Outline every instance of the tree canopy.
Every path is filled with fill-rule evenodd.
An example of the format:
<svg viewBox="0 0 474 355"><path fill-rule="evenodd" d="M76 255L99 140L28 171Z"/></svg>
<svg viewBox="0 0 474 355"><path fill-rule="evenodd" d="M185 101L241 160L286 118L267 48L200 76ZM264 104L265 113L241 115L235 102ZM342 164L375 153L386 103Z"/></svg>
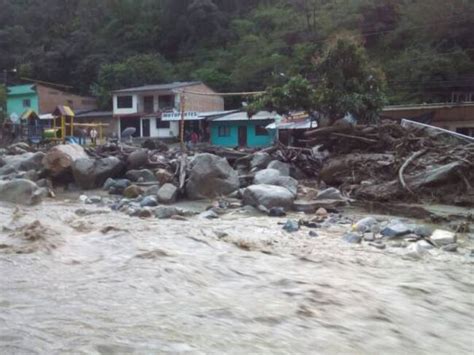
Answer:
<svg viewBox="0 0 474 355"><path fill-rule="evenodd" d="M71 85L83 93L104 93L110 88L170 80L203 80L218 91L262 90L269 86L283 85L282 78L300 75L312 82L321 74L315 67L329 45L341 36L351 37L360 44L370 62L385 72L388 101L392 103L443 101L448 91L473 87L474 67L474 2L470 0L259 0L0 0L0 70L18 68L19 76ZM332 79L346 73L328 70L325 91L317 93L321 101L339 89ZM353 85L368 86L371 82L358 82Z"/></svg>

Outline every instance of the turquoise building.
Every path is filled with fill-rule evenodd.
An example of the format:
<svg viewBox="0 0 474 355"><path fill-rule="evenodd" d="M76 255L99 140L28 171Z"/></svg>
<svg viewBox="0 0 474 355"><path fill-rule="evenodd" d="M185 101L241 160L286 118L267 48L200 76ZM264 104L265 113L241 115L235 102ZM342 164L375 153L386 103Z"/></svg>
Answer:
<svg viewBox="0 0 474 355"><path fill-rule="evenodd" d="M218 146L229 147L238 147L238 146L255 148L269 146L273 144L275 137L275 130L269 131L265 127L274 122L278 115L267 112L260 112L250 118L248 117L246 112L238 112L211 120L210 124L211 144Z"/></svg>
<svg viewBox="0 0 474 355"><path fill-rule="evenodd" d="M33 83L27 85L22 85L12 86L8 87L7 98L7 116L10 117L14 116L19 117L27 110L30 109L38 113L39 111L39 103L38 94Z"/></svg>

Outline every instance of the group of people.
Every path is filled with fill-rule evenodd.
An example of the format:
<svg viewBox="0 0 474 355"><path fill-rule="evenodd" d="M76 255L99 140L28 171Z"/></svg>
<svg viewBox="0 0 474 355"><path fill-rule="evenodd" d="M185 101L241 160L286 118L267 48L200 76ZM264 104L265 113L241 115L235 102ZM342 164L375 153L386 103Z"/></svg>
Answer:
<svg viewBox="0 0 474 355"><path fill-rule="evenodd" d="M79 137L79 144L81 145L85 145L87 142L87 137L89 136L92 144L95 145L97 144L97 138L98 134L97 130L93 127L88 132L86 128L84 128L80 129L78 137Z"/></svg>
<svg viewBox="0 0 474 355"><path fill-rule="evenodd" d="M198 132L194 130L189 130L191 131L186 131L184 136L187 147L190 149L199 143L208 141L208 136L205 131L201 130Z"/></svg>

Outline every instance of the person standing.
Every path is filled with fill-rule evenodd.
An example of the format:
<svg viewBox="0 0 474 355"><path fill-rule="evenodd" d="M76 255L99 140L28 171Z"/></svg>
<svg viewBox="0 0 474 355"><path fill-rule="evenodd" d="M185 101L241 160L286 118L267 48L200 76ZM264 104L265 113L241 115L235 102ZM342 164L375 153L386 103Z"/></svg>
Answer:
<svg viewBox="0 0 474 355"><path fill-rule="evenodd" d="M90 133L91 143L95 146L97 142L97 134L98 134L96 129L93 127L90 131Z"/></svg>

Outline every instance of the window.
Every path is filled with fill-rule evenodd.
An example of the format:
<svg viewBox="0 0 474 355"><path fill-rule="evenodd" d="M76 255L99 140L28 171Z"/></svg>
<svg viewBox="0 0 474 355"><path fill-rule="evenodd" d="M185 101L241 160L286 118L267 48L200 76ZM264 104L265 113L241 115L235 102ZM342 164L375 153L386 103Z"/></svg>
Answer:
<svg viewBox="0 0 474 355"><path fill-rule="evenodd" d="M230 137L231 133L230 130L230 126L219 126L218 129L218 136L221 137Z"/></svg>
<svg viewBox="0 0 474 355"><path fill-rule="evenodd" d="M175 104L175 99L174 95L162 95L164 96L159 96L159 108L163 110L164 109L170 109L174 108Z"/></svg>
<svg viewBox="0 0 474 355"><path fill-rule="evenodd" d="M168 121L163 121L161 117L157 117L156 120L156 128L159 129L169 129L170 127L170 122Z"/></svg>
<svg viewBox="0 0 474 355"><path fill-rule="evenodd" d="M255 125L255 135L258 136L266 136L268 135L268 131L266 130L265 125Z"/></svg>
<svg viewBox="0 0 474 355"><path fill-rule="evenodd" d="M31 100L29 99L24 99L23 102L23 107L26 108L30 108L31 106Z"/></svg>
<svg viewBox="0 0 474 355"><path fill-rule="evenodd" d="M133 97L131 96L118 96L117 99L117 108L133 108Z"/></svg>
<svg viewBox="0 0 474 355"><path fill-rule="evenodd" d="M152 96L145 96L144 98L143 96L144 108L144 112L147 113L153 113L154 111L154 97Z"/></svg>

